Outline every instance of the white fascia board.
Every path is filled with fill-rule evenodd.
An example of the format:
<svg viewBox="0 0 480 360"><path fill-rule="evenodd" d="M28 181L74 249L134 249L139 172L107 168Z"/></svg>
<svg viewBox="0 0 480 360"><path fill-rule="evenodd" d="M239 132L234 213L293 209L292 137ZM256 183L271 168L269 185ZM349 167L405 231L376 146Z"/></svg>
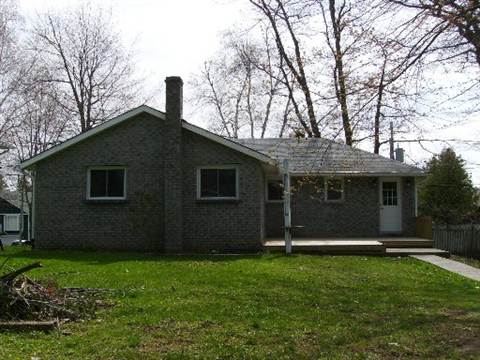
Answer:
<svg viewBox="0 0 480 360"><path fill-rule="evenodd" d="M144 112L161 119L165 120L165 114L157 110L145 105L142 105L138 107L126 112L99 125L84 133L78 135L58 145L51 148L32 158L25 161L20 164L21 169L25 169L30 167L34 164L48 157L69 147L86 139L94 136L101 132L117 125L139 114Z"/></svg>
<svg viewBox="0 0 480 360"><path fill-rule="evenodd" d="M251 157L252 157L262 162L271 164L275 164L275 160L261 153L250 148L223 137L201 128L187 122L183 122L183 128L206 138L213 141Z"/></svg>

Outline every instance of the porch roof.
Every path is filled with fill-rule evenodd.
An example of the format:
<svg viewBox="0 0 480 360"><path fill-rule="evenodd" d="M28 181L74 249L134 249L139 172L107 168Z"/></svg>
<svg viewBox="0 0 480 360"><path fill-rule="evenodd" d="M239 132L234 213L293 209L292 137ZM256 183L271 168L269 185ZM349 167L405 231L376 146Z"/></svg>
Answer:
<svg viewBox="0 0 480 360"><path fill-rule="evenodd" d="M380 176L424 176L425 172L420 168L410 165L375 154L326 139L312 138L270 138L268 139L241 139L235 140L241 144L266 155L276 160L281 164L284 159L288 159L290 173L300 175L318 174L325 175Z"/></svg>

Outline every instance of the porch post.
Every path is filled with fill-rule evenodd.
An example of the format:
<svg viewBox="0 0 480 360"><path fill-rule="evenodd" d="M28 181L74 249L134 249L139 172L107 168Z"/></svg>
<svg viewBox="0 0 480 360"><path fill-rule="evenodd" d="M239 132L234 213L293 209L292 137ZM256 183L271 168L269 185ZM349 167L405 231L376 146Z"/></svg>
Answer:
<svg viewBox="0 0 480 360"><path fill-rule="evenodd" d="M290 200L291 202L290 195L291 195L290 190L290 178L288 166L288 161L286 158L283 162L284 173L284 177L283 181L284 185L284 228L285 250L287 255L290 255L292 251L291 224L291 205Z"/></svg>
<svg viewBox="0 0 480 360"><path fill-rule="evenodd" d="M35 219L36 213L35 209L36 205L36 171L35 167L34 167L31 172L32 184L32 193L31 208L28 215L29 223L29 240L32 241L32 247L35 246Z"/></svg>
<svg viewBox="0 0 480 360"><path fill-rule="evenodd" d="M415 177L413 178L414 188L414 210L415 216L417 219L418 215L418 191L417 178Z"/></svg>

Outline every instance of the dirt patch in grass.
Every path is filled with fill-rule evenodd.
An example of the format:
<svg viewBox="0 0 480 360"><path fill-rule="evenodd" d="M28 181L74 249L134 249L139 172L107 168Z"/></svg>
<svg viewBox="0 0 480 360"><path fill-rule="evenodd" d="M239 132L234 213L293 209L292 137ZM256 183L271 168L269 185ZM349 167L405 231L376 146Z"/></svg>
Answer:
<svg viewBox="0 0 480 360"><path fill-rule="evenodd" d="M144 353L166 353L192 347L197 343L198 344L197 338L204 336L215 327L219 325L209 320L192 323L177 321L173 319L168 319L158 324L146 325L142 327L142 332L148 336L148 340L142 344L140 351Z"/></svg>
<svg viewBox="0 0 480 360"><path fill-rule="evenodd" d="M446 346L454 349L465 357L475 356L480 358L480 322L478 318L471 318L469 313L462 311L451 311L451 316L450 314L451 321L440 324L437 328L438 334L438 341Z"/></svg>
<svg viewBox="0 0 480 360"><path fill-rule="evenodd" d="M420 335L416 336L403 337L400 333L398 340L379 338L369 344L358 343L348 347L354 353L365 353L372 354L374 358L387 359L395 359L404 358L413 359L462 358L460 359L480 358L480 321L477 315L461 309L456 309L446 308L439 311L440 317L430 319L432 321L418 322L419 328L413 328L408 332L411 334L417 333ZM427 326L430 324L435 324L429 330ZM419 334L430 334L427 336L423 336Z"/></svg>

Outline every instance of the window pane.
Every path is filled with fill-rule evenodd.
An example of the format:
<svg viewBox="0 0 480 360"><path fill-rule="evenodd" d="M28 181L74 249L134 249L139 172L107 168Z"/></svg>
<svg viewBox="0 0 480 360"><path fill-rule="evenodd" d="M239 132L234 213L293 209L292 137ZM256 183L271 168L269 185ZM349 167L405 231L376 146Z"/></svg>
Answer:
<svg viewBox="0 0 480 360"><path fill-rule="evenodd" d="M342 198L342 181L338 179L330 179L328 180L327 181L327 200L341 200Z"/></svg>
<svg viewBox="0 0 480 360"><path fill-rule="evenodd" d="M201 176L200 183L201 197L218 197L218 181L217 183L218 169L201 169Z"/></svg>
<svg viewBox="0 0 480 360"><path fill-rule="evenodd" d="M20 219L19 215L5 215L5 231L19 231L19 219Z"/></svg>
<svg viewBox="0 0 480 360"><path fill-rule="evenodd" d="M236 197L236 169L219 169L218 171L219 197Z"/></svg>
<svg viewBox="0 0 480 360"><path fill-rule="evenodd" d="M267 188L268 186L267 192L268 200L283 200L283 182L280 180L269 180L267 183Z"/></svg>
<svg viewBox="0 0 480 360"><path fill-rule="evenodd" d="M107 197L124 197L124 189L125 169L112 169L108 171Z"/></svg>
<svg viewBox="0 0 480 360"><path fill-rule="evenodd" d="M105 170L90 170L90 197L105 197L107 193L106 192L106 181L107 171Z"/></svg>
<svg viewBox="0 0 480 360"><path fill-rule="evenodd" d="M383 197L382 201L384 206L395 206L398 204L397 191L397 183L395 182L383 182L382 185L382 197Z"/></svg>

